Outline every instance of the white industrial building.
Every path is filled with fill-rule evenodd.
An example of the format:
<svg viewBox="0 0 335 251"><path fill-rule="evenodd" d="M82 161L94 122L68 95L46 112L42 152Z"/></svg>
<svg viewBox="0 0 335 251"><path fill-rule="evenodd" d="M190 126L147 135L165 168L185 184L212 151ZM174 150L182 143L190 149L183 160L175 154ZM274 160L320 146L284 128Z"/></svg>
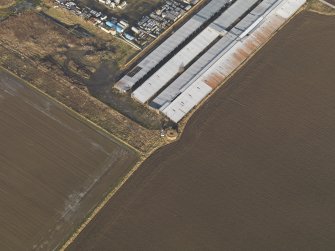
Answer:
<svg viewBox="0 0 335 251"><path fill-rule="evenodd" d="M216 58L218 58L222 56L229 46L232 46L233 42L236 40L237 36L230 33L228 33L224 36L204 54L165 89L158 95L155 98L150 104L154 108L162 110L167 106L181 93L197 79L201 75L204 70L209 68L214 63Z"/></svg>
<svg viewBox="0 0 335 251"><path fill-rule="evenodd" d="M138 65L141 69L135 67L135 72L141 72L145 61L149 67L137 77L128 82L133 74L120 80L118 87L123 86L124 90L133 86L150 71L151 75L133 91L132 96L137 100L143 103L148 103L152 107L159 110L173 121L178 122L231 74L258 49L291 17L305 4L306 0L236 0L209 24L196 36L161 66L156 71L155 67L164 55L157 56L156 65L153 60L152 54L161 52L165 45L163 43ZM180 34L177 30L175 40L178 42L186 38ZM170 45L170 53L174 51ZM186 28L184 24L180 29Z"/></svg>
<svg viewBox="0 0 335 251"><path fill-rule="evenodd" d="M155 98L151 104L155 108L162 110L173 101L172 100L180 94L198 78L220 58L241 38L241 36L258 25L263 16L277 6L282 1L274 0L265 0L255 8L243 19L227 33L223 35L221 39L214 45L201 57L185 71L173 82ZM227 16L231 21L225 21L221 23L227 28L239 15L237 15L233 18L231 11L227 12ZM237 6L235 4L231 7Z"/></svg>
<svg viewBox="0 0 335 251"><path fill-rule="evenodd" d="M182 26L170 36L161 44L144 59L131 71L120 80L116 83L115 88L123 92L128 90L132 88L138 81L152 70L158 64L167 56L175 50L179 46L208 20L219 10L223 8L230 0L212 0Z"/></svg>
<svg viewBox="0 0 335 251"><path fill-rule="evenodd" d="M162 112L168 116L173 122L178 122L190 111L218 85L226 79L232 72L238 68L240 64L250 56L271 37L274 32L284 24L286 20L290 17L304 4L306 0L273 0L272 2L280 3L266 16L262 18L262 21L254 29L249 31L249 35L245 36L243 40L238 40L233 46L228 48L222 56L202 74L185 90L174 100L169 105L164 108ZM196 90L200 90L204 90L201 94ZM252 17L251 15L246 17L247 20ZM240 35L244 34L242 31ZM265 2L271 2L270 0Z"/></svg>
<svg viewBox="0 0 335 251"><path fill-rule="evenodd" d="M216 19L210 24L192 40L174 56L167 62L139 87L132 94L134 98L143 103L147 102L151 98L172 79L186 66L200 54L218 38L226 33L225 29L233 24L237 19L251 8L259 0L246 0L242 1L237 1L225 11Z"/></svg>

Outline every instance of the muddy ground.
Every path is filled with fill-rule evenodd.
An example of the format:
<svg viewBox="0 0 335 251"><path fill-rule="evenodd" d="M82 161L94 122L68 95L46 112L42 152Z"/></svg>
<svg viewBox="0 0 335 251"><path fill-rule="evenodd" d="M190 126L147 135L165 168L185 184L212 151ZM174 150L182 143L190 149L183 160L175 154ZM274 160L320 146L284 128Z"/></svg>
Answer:
<svg viewBox="0 0 335 251"><path fill-rule="evenodd" d="M142 105L136 102L128 95L122 95L112 90L114 83L118 79L125 64L136 54L136 50L125 43L104 32L80 18L70 13L66 13L73 19L68 18L72 23L63 23L64 17L60 21L46 14L42 11L30 10L25 10L19 15L13 15L2 21L0 25L0 43L31 59L35 64L60 77L67 78L74 85L89 93L92 96L110 106L117 111L147 128L152 129L159 130L161 127L162 116L146 108ZM53 15L58 18L59 13L49 12ZM51 10L58 10L52 7Z"/></svg>
<svg viewBox="0 0 335 251"><path fill-rule="evenodd" d="M314 250L333 251L335 246L335 201L334 197L335 187L335 70L335 18L304 12L298 16L276 35L274 39L252 59L192 117L180 141L157 152L147 161L83 232L68 250L258 250Z"/></svg>
<svg viewBox="0 0 335 251"><path fill-rule="evenodd" d="M164 143L164 139L160 136L160 132L146 129L93 97L88 93L82 90L77 86L72 84L71 81L65 78L50 71L42 66L36 65L35 62L5 47L0 46L0 65L4 67L24 79L37 88L77 112L84 117L135 148L144 154L147 154Z"/></svg>
<svg viewBox="0 0 335 251"><path fill-rule="evenodd" d="M83 221L87 215L119 181L127 173L139 157L131 150L122 146L114 140L75 118L72 113L38 93L28 88L16 79L7 73L0 71L0 223L0 250L52 250L63 242L76 228Z"/></svg>

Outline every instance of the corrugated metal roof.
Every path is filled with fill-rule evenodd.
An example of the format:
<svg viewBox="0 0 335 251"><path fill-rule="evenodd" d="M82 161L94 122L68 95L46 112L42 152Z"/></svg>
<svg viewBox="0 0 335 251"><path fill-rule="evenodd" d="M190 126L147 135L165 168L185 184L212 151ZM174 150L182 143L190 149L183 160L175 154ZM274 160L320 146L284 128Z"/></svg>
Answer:
<svg viewBox="0 0 335 251"><path fill-rule="evenodd" d="M219 34L214 30L208 27L204 30L196 37L174 56L166 63L155 73L139 87L132 94L134 98L143 103L147 102L151 98L163 87L175 76L180 72L184 70L182 69L186 66L217 38L219 37Z"/></svg>
<svg viewBox="0 0 335 251"><path fill-rule="evenodd" d="M177 123L178 122L191 110L205 98L213 89L208 85L202 82L197 82L191 86L184 92L169 106L163 111L171 120Z"/></svg>
<svg viewBox="0 0 335 251"><path fill-rule="evenodd" d="M210 2L197 13L196 16L202 17L202 18L207 20L211 18L214 14L228 3L229 3L229 0L219 0L217 1L212 1Z"/></svg>
<svg viewBox="0 0 335 251"><path fill-rule="evenodd" d="M228 27L234 23L259 0L239 0L232 5L226 10L203 31L188 44L155 73L133 92L132 96L139 101L143 103L147 102L150 99L162 88L187 65L208 46L217 38L218 38L223 31L220 27L219 30L217 24L221 22Z"/></svg>
<svg viewBox="0 0 335 251"><path fill-rule="evenodd" d="M306 0L278 0L281 4L273 7L267 15L250 34L243 39L240 39L232 46L209 68L181 94L170 104L168 106L164 106L163 113L167 115L171 120L177 123L217 86L217 85L221 83L249 57L263 44L270 38L273 33L306 2ZM251 26L245 28L247 29Z"/></svg>
<svg viewBox="0 0 335 251"><path fill-rule="evenodd" d="M301 6L307 1L305 0L290 0L292 1L288 1L281 5L279 9L277 10L276 14L286 19L287 19L291 16L297 11L298 11Z"/></svg>
<svg viewBox="0 0 335 251"><path fill-rule="evenodd" d="M225 35L203 55L193 64L174 81L163 91L156 97L150 105L155 108L159 108L162 110L170 103L181 93L207 70L218 58L220 58L227 48L235 41L236 37L235 35L228 33Z"/></svg>
<svg viewBox="0 0 335 251"><path fill-rule="evenodd" d="M217 29L219 32L227 29L228 28L239 18L255 4L260 0L238 0L232 5L224 12L224 15L222 15L211 24L212 28Z"/></svg>
<svg viewBox="0 0 335 251"><path fill-rule="evenodd" d="M256 7L256 8L252 10L251 14L258 16L265 15L263 14L268 14L268 12L272 10L274 7L279 5L281 1L273 0L263 0L261 4Z"/></svg>
<svg viewBox="0 0 335 251"><path fill-rule="evenodd" d="M230 32L238 36L243 37L246 35L260 23L265 15L274 8L279 5L281 1L275 0L264 0L254 9L245 17L234 27L232 29Z"/></svg>
<svg viewBox="0 0 335 251"><path fill-rule="evenodd" d="M184 90L196 80L207 69L211 66L236 42L237 36L241 35L245 32L251 32L247 30L250 28L255 28L262 20L261 16L265 15L281 2L277 0L265 0L256 7L245 17L230 31L231 33L226 34L211 48L190 67L179 77L161 93L155 98L151 104L152 107L162 110L175 98ZM249 2L249 6L253 6L253 2ZM248 6L244 7L249 9ZM225 14L224 12L222 16Z"/></svg>
<svg viewBox="0 0 335 251"><path fill-rule="evenodd" d="M136 66L134 68L140 69L133 75L129 74L125 75L122 79L115 84L115 87L121 91L125 91L130 89L134 85L160 62L170 53L178 47L178 46L204 23L209 19L220 9L226 5L230 0L212 0L196 14L181 27L169 37L159 46L153 51L143 60Z"/></svg>

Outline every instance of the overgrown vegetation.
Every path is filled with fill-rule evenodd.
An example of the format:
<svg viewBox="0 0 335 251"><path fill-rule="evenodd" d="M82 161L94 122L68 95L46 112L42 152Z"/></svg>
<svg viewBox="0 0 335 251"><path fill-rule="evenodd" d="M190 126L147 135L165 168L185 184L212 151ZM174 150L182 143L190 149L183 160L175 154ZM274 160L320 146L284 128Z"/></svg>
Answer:
<svg viewBox="0 0 335 251"><path fill-rule="evenodd" d="M6 13L6 17L0 24L0 65L13 72L39 89L82 115L141 152L145 155L164 143L160 136L160 115L135 102L129 97L113 93L112 88L113 82L129 59L136 55L136 50L125 43L104 32L82 19L70 13L50 5L50 0L46 0L42 2L31 0L22 0L14 3L15 8L22 6L11 13ZM10 0L3 0L2 4ZM156 128L154 130L144 128ZM140 124L133 121L140 121Z"/></svg>
<svg viewBox="0 0 335 251"><path fill-rule="evenodd" d="M323 3L318 0L309 0L307 4L307 8L311 11L313 11L321 14L328 15L335 15L335 9L332 8Z"/></svg>

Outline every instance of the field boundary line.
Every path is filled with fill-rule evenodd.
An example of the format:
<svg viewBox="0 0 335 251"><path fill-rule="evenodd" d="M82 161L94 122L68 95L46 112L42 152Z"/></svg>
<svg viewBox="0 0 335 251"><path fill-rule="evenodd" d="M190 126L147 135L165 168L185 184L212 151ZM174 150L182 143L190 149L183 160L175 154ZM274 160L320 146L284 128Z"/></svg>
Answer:
<svg viewBox="0 0 335 251"><path fill-rule="evenodd" d="M108 131L79 113L75 111L55 98L44 92L32 84L16 75L0 65L0 68L21 80L29 87L42 94L46 96L62 107L76 116L76 118L83 120L83 121L106 134L116 141L116 143L121 143L129 148L133 150L140 155L140 160L131 168L129 172L124 175L118 183L93 210L74 232L71 235L59 249L61 251L65 251L77 238L80 234L86 227L98 214L106 205L111 199L123 186L130 178L139 168L148 157L152 155L160 146L155 148L144 156L142 152L123 140L109 132ZM230 79L250 60L265 46L266 46L271 39L297 15L306 8L304 7L296 13L280 27L277 31L273 33L271 37L261 46L247 59L226 79L212 92L194 109L189 114L182 122L182 132L178 138L180 138L188 121L197 110L201 108L204 104L209 99ZM126 65L130 64L136 57L129 61ZM168 31L167 29L163 34ZM205 0L199 1L201 2Z"/></svg>
<svg viewBox="0 0 335 251"><path fill-rule="evenodd" d="M131 145L127 142L118 137L100 126L84 116L58 100L45 92L44 92L37 87L27 81L23 79L4 67L0 65L0 69L10 74L21 81L28 87L41 94L48 98L54 102L66 111L70 113L74 116L75 119L79 120L97 131L104 134L117 144L120 144L132 150L136 153L143 156L143 152Z"/></svg>
<svg viewBox="0 0 335 251"><path fill-rule="evenodd" d="M138 169L143 163L147 159L159 148L162 146L155 148L149 153L144 157L139 160L135 165L125 176L122 180L105 198L101 203L101 204L96 207L90 215L84 222L65 243L61 248L60 251L65 251L75 240L85 228L97 215L106 205L110 200L120 189ZM181 122L181 132L178 136L177 140L170 142L164 145L165 146L178 141L182 135L184 131L186 125L189 120L197 110L201 108L215 93L243 67L263 48L267 45L278 32L283 28L295 17L299 14L306 9L306 5L305 5L291 17L280 27L270 36L266 42L262 45L248 58L231 74L212 92L194 109L190 112L188 116Z"/></svg>
<svg viewBox="0 0 335 251"><path fill-rule="evenodd" d="M77 238L80 234L92 220L96 219L95 218L98 214L106 205L112 198L123 186L129 179L139 168L143 163L152 153L146 157L142 157L130 170L114 188L105 197L102 201L103 202L99 203L89 215L77 229L66 241L61 247L58 251L65 251ZM154 150L155 151L158 149Z"/></svg>
<svg viewBox="0 0 335 251"><path fill-rule="evenodd" d="M150 152L145 155L140 155L140 157L138 161L121 179L118 183L102 200L92 211L87 214L87 218L83 220L83 221L79 226L62 245L59 250L60 251L64 251L75 241L82 231L84 231L87 225L92 221L93 221L98 214L102 209L104 209L107 204L113 197L123 186L141 166L152 154L162 147L166 146L173 143L177 141L178 140L175 141L167 142L163 145L159 146L157 146L150 151Z"/></svg>
<svg viewBox="0 0 335 251"><path fill-rule="evenodd" d="M75 240L85 228L97 215L105 206L110 200L128 180L138 169L148 157L149 157L159 148L154 148L147 156L143 158L137 163L135 165L125 176L122 180L105 198L101 203L101 204L97 206L86 220L82 224L65 243L61 248L60 251L65 251ZM178 137L177 141L169 142L172 143L178 141L182 135L185 127L188 121L197 110L211 97L231 78L258 52L265 46L266 46L271 39L297 15L306 8L304 7L300 10L288 20L275 32L273 34L265 43L261 46L247 59L217 88L200 103L186 118L183 122L182 129L182 133Z"/></svg>

